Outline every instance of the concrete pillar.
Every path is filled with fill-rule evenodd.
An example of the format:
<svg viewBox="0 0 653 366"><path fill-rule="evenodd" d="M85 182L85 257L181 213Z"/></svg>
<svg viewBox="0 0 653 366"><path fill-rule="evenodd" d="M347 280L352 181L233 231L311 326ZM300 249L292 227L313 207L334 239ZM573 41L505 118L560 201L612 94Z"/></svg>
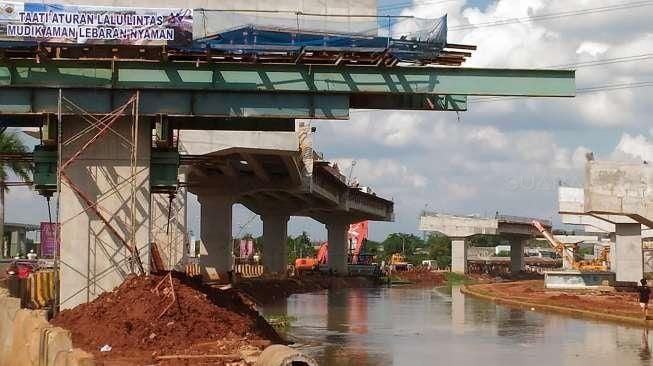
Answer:
<svg viewBox="0 0 653 366"><path fill-rule="evenodd" d="M643 276L643 260L641 234L641 225L638 223L631 223L627 224L616 224L616 231L615 236L616 240L615 247L615 261L617 265L615 270L616 276L616 281L621 282L638 282Z"/></svg>
<svg viewBox="0 0 653 366"><path fill-rule="evenodd" d="M467 273L467 243L466 238L451 238L452 240L451 271L459 273Z"/></svg>
<svg viewBox="0 0 653 366"><path fill-rule="evenodd" d="M510 252L511 265L510 266L512 275L518 273L524 270L524 248L526 240L519 239L515 239L510 242L511 249Z"/></svg>
<svg viewBox="0 0 653 366"><path fill-rule="evenodd" d="M328 232L328 259L327 264L329 269L333 274L340 275L348 275L347 264L347 248L348 244L347 239L348 223L330 223L326 225Z"/></svg>
<svg viewBox="0 0 653 366"><path fill-rule="evenodd" d="M199 261L203 277L207 280L225 280L227 272L233 270L232 212L233 198L229 196L207 195L198 195L198 199L200 204L201 224L200 232L201 242Z"/></svg>
<svg viewBox="0 0 653 366"><path fill-rule="evenodd" d="M151 132L149 122L144 118L139 121L138 146L135 167L135 175L132 180L132 147L123 140L131 141L132 120L128 117L121 117L112 127L113 131L103 136L93 143L63 171L90 201L99 202L96 207L115 230L118 236L107 226L79 195L66 183L62 183L59 201L59 213L61 229L60 248L60 305L62 309L68 309L96 298L99 294L119 286L128 275L138 271L130 252L121 241L136 245L144 271L149 272L150 254L150 187L149 183ZM90 125L80 117L65 117L63 121L63 140L68 140ZM95 128L92 133L85 134L63 147L62 158L64 163L95 135Z"/></svg>
<svg viewBox="0 0 653 366"><path fill-rule="evenodd" d="M286 272L288 263L287 260L288 256L287 239L287 227L289 216L279 215L262 215L263 229L263 259L264 271L268 273L278 273L282 274Z"/></svg>

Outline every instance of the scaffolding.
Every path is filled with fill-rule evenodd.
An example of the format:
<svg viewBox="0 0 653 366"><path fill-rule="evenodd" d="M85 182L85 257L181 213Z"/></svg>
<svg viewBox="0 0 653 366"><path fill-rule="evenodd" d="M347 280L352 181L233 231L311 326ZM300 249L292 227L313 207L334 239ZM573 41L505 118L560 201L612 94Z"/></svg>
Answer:
<svg viewBox="0 0 653 366"><path fill-rule="evenodd" d="M140 255L137 243L137 225L136 221L137 203L136 197L138 189L137 179L144 171L138 169L139 151L139 92L137 91L122 104L110 112L102 115L94 115L64 95L63 91L59 88L57 117L58 129L57 151L59 161L57 175L57 220L58 224L57 237L58 245L55 254L55 268L58 274L62 265L72 266L61 261L62 230L78 216L91 214L101 221L110 236L129 252L127 259L129 269L142 275L146 273ZM105 192L98 188L97 199L92 199L92 194L84 190L82 183L76 181L70 171L71 167L75 166L89 149L109 134L116 136L121 143L129 149L129 176L118 179L105 179L110 186ZM123 222L112 212L102 207L103 202L111 198L124 199L120 192L129 184L129 217L128 222ZM82 210L66 217L61 217L61 192L64 187L69 188L82 203ZM67 136L63 135L64 119L75 116L89 125ZM87 286L81 289L76 289L76 294L95 284L98 273L86 276ZM128 136L117 128L118 121L130 120ZM69 299L57 299L55 303L59 305ZM127 228L127 233L122 234L119 225ZM58 287L54 293L59 294Z"/></svg>

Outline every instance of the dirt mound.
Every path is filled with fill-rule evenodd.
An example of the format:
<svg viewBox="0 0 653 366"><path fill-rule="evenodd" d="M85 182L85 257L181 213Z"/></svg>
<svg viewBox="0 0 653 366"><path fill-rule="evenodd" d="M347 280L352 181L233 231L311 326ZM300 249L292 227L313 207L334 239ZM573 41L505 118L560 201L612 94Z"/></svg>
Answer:
<svg viewBox="0 0 653 366"><path fill-rule="evenodd" d="M239 291L241 291L254 300L257 304L269 304L286 298L293 294L312 292L328 289L369 287L374 286L378 283L373 279L361 277L339 277L331 276L319 273L307 273L294 277L281 279L269 278L250 278L241 280L234 286Z"/></svg>
<svg viewBox="0 0 653 366"><path fill-rule="evenodd" d="M113 292L106 292L93 301L59 313L52 321L53 324L71 330L74 345L95 354L101 360L130 356L153 359L154 355L178 353L200 343L219 341L227 342L236 340L240 342L268 340L276 343L281 341L277 334L257 312L243 303L238 294L232 291L222 291L190 282L178 276L172 276L174 292L177 301L172 301L170 290L169 279L159 276L131 276ZM100 352L100 348L107 344L113 349L109 352ZM152 290L163 279L163 283L157 294Z"/></svg>
<svg viewBox="0 0 653 366"><path fill-rule="evenodd" d="M442 285L445 281L444 272L436 272L428 270L410 270L412 271L399 272L395 273L395 276L402 280L411 282L415 284L434 285Z"/></svg>

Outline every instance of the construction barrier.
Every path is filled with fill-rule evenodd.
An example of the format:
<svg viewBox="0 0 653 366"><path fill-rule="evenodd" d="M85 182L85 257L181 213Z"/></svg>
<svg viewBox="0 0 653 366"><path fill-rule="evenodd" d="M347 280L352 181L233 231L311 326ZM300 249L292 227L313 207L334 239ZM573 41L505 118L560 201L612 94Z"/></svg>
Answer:
<svg viewBox="0 0 653 366"><path fill-rule="evenodd" d="M192 278L197 277L202 275L200 265L197 263L190 263L185 266L185 272L188 277Z"/></svg>
<svg viewBox="0 0 653 366"><path fill-rule="evenodd" d="M54 270L41 270L30 274L28 279L26 279L27 285L25 294L26 298L22 300L26 307L34 309L43 309L49 307L54 303L55 297L55 277Z"/></svg>
<svg viewBox="0 0 653 366"><path fill-rule="evenodd" d="M246 278L260 277L263 273L263 265L243 264L237 264L234 269L235 269L235 273L240 275L241 277Z"/></svg>
<svg viewBox="0 0 653 366"><path fill-rule="evenodd" d="M42 310L20 309L20 299L9 296L7 292L3 290L0 294L0 365L5 366L89 366L96 365L93 356L79 349L73 349L70 332L60 327L54 327L46 320L46 312Z"/></svg>

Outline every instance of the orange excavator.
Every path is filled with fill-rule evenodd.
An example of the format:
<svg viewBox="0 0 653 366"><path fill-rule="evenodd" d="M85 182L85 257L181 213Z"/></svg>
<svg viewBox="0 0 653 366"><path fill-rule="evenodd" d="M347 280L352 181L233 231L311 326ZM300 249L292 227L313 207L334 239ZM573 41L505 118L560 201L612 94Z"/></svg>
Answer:
<svg viewBox="0 0 653 366"><path fill-rule="evenodd" d="M368 221L362 221L362 222L351 224L347 234L349 246L353 246L353 252L350 257L350 262L354 264L361 262L361 251L364 243L367 239L368 233ZM328 242L324 241L320 246L315 257L296 258L294 265L296 271L310 271L317 270L321 264L326 264L328 259Z"/></svg>
<svg viewBox="0 0 653 366"><path fill-rule="evenodd" d="M320 246L317 252L316 257L312 257L296 258L294 265L296 271L313 271L318 269L320 264L326 264L327 259L328 247L328 242L324 241Z"/></svg>
<svg viewBox="0 0 653 366"><path fill-rule="evenodd" d="M597 259L588 261L589 260L576 260L576 251L577 247L575 244L573 247L569 248L559 241L550 233L546 229L539 221L533 219L532 224L547 240L558 254L562 256L564 260L571 264L571 268L579 271L596 272L607 271L610 248L606 247L602 250Z"/></svg>

